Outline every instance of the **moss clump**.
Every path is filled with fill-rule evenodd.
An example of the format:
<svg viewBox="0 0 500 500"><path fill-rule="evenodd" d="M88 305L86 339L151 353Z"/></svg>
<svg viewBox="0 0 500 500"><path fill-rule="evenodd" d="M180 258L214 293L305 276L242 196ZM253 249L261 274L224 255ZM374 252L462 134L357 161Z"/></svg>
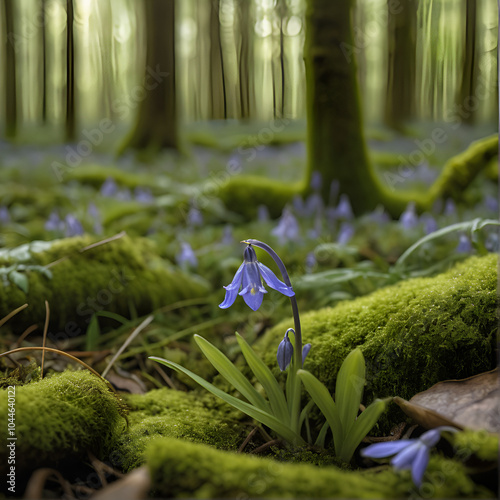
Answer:
<svg viewBox="0 0 500 500"><path fill-rule="evenodd" d="M86 451L91 450L99 457L111 448L126 425L126 407L122 400L108 388L106 383L88 371L68 371L50 376L40 381L15 388L15 404L16 470L25 472L41 466L48 466L67 459L86 457ZM4 416L4 425L0 429L0 441L7 444L8 389L1 389L0 394L0 414ZM0 460L2 464L7 464L8 449L2 445L0 452Z"/></svg>
<svg viewBox="0 0 500 500"><path fill-rule="evenodd" d="M22 265L44 265L59 261L50 267L52 279L36 271L28 272L29 288L27 295L14 285L0 287L0 317L4 316L23 303L28 302L31 306L10 320L9 326L25 328L35 322L42 323L45 318L45 299L49 302L51 313L51 331L48 335L55 341L83 333L92 315L99 310L112 311L128 317L132 307L139 315L148 313L157 308L183 299L206 296L209 286L202 280L187 275L159 257L154 243L142 238L132 239L127 236L85 251L80 250L96 241L89 237L79 237L57 240L48 245L38 245L43 251L27 251L23 253ZM0 257L0 266L13 264L13 257Z"/></svg>
<svg viewBox="0 0 500 500"><path fill-rule="evenodd" d="M128 431L122 435L115 450L115 455L120 457L119 466L126 471L139 466L144 460L144 451L150 442L159 437L174 437L211 445L224 450L236 450L243 440L245 432L244 427L235 419L243 417L240 413L236 413L226 405L214 400L210 395L189 393L165 388L151 391L144 395L129 395L124 397L131 408L129 419L130 425Z"/></svg>
<svg viewBox="0 0 500 500"><path fill-rule="evenodd" d="M331 466L321 467L305 464L286 464L270 459L217 450L206 446L170 438L154 440L146 451L147 462L152 478L154 495L160 497L219 498L265 498L270 497L295 498L405 498L420 492L412 484L409 471L397 472L387 469L377 473L370 471L344 471ZM421 489L421 493L432 491L431 496L438 498L475 497L495 497L489 490L475 485L465 473L461 464L438 457L432 457Z"/></svg>
<svg viewBox="0 0 500 500"><path fill-rule="evenodd" d="M465 191L479 173L487 168L492 158L498 157L498 134L495 135L473 142L465 151L453 157L446 163L440 176L432 187L430 194L432 200L440 198L444 199L451 198L460 201L463 197Z"/></svg>
<svg viewBox="0 0 500 500"><path fill-rule="evenodd" d="M312 347L304 367L312 372L333 392L337 373L342 362L352 349L359 345L364 355L367 366L367 382L365 400L368 404L374 397L399 396L406 399L440 381L453 378L462 379L495 367L495 338L498 325L497 308L497 256L491 254L483 257L473 257L437 277L412 279L379 290L367 296L339 304L333 308L327 308L305 314L301 317L304 342L312 342ZM253 346L278 377L279 372L275 358L276 349L286 329L293 326L291 319L278 324Z"/></svg>
<svg viewBox="0 0 500 500"><path fill-rule="evenodd" d="M272 217L278 217L281 213L285 205L292 200L295 195L300 194L304 191L304 186L301 182L284 184L277 180L270 180L270 179L252 176L241 176L232 178L220 188L219 196L226 206L231 210L241 214L250 219L254 219L257 214L258 205L266 205Z"/></svg>
<svg viewBox="0 0 500 500"><path fill-rule="evenodd" d="M466 429L468 430L451 435L451 437L456 455L465 461L470 457L474 455L481 460L494 462L498 462L499 458L499 436L496 434L489 433L483 430L479 431L472 430Z"/></svg>

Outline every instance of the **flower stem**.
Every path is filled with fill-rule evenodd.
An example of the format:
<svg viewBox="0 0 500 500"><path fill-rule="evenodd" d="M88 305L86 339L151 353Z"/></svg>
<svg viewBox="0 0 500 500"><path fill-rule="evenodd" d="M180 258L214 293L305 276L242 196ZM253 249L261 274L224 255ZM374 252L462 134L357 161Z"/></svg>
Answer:
<svg viewBox="0 0 500 500"><path fill-rule="evenodd" d="M291 411L292 427L297 434L300 434L299 424L300 412L301 386L300 378L296 376L296 371L302 368L302 338L300 320L297 301L294 294L290 299L294 323L294 329L295 345L293 361L290 366L290 371L288 377L292 376L292 384L293 388L292 395L292 406ZM247 239L242 242L260 248L267 252L276 263L282 275L284 283L288 286L293 289L288 273L284 264L275 251L267 244L255 239Z"/></svg>

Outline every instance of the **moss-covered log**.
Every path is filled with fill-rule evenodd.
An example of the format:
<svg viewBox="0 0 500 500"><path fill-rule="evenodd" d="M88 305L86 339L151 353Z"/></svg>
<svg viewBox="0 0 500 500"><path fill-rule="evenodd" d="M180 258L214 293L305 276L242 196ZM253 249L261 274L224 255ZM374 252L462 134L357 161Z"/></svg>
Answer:
<svg viewBox="0 0 500 500"><path fill-rule="evenodd" d="M168 262L158 256L154 243L142 238L131 239L127 236L81 252L96 240L89 237L78 237L18 247L14 255L7 256L0 254L0 269L16 263L27 266L53 264L49 267L52 279L35 269L22 271L28 279L28 293L24 292L14 284L0 283L0 318L27 302L29 307L9 321L9 327L23 329L37 322L42 327L45 319L45 299L49 302L51 312L49 335L55 341L84 333L92 315L98 311L104 310L118 313L129 318L131 308L140 315L149 313L159 307L184 299L205 296L208 292L207 282L187 275Z"/></svg>
<svg viewBox="0 0 500 500"><path fill-rule="evenodd" d="M463 197L464 192L477 176L490 164L491 160L499 155L498 135L496 134L489 137L473 142L466 150L450 159L445 165L441 174L434 184L431 189L430 196L432 200L452 198L459 202Z"/></svg>
<svg viewBox="0 0 500 500"><path fill-rule="evenodd" d="M110 451L125 428L127 407L119 397L111 391L106 383L95 375L85 370L73 372L69 371L50 376L40 381L15 387L15 443L16 473L20 475L41 466L55 466L67 460L87 459L87 451L91 451L98 456L102 456ZM0 449L0 467L7 467L9 452L7 434L8 428L6 418L8 414L9 389L0 389L0 411L5 419L0 429L0 438L4 444Z"/></svg>
<svg viewBox="0 0 500 500"><path fill-rule="evenodd" d="M497 255L491 254L484 257L473 257L437 277L411 279L379 290L367 296L302 315L303 342L312 344L305 366L334 392L337 373L343 360L355 346L360 346L367 362L367 383L364 401L368 403L375 397L398 396L408 399L442 380L465 378L496 367L496 335L498 327L497 296ZM278 324L253 346L279 377L279 369L276 362L276 349L285 332L293 323L291 319ZM389 415L402 415L397 408L393 407Z"/></svg>
<svg viewBox="0 0 500 500"><path fill-rule="evenodd" d="M341 470L335 467L317 467L307 464L287 464L264 458L221 451L202 445L169 438L154 440L147 452L147 463L152 476L153 492L156 497L226 498L407 498L418 492L411 480L410 471L397 472L390 469L374 471L353 471ZM439 456L433 456L430 461L422 488L432 488L432 498L482 497L491 498L495 495L485 488L477 485L468 477L462 464ZM434 480L437 473L440 480Z"/></svg>

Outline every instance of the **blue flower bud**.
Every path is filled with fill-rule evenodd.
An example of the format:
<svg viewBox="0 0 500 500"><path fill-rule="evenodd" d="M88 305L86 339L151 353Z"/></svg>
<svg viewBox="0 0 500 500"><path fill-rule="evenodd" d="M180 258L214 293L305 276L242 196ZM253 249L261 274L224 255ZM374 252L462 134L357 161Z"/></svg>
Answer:
<svg viewBox="0 0 500 500"><path fill-rule="evenodd" d="M303 345L302 354L302 364L304 364L306 358L311 348L311 344L310 343Z"/></svg>
<svg viewBox="0 0 500 500"><path fill-rule="evenodd" d="M293 329L289 329L285 334L284 339L280 343L278 347L277 354L277 359L280 370L283 371L287 368L291 361L293 354L293 347L288 337L288 332Z"/></svg>

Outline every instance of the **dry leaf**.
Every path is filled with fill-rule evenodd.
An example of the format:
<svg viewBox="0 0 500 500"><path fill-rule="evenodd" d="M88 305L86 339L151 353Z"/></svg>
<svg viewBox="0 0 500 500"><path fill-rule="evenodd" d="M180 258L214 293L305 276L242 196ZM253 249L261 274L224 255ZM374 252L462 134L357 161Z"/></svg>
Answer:
<svg viewBox="0 0 500 500"><path fill-rule="evenodd" d="M499 373L497 369L461 380L450 380L437 383L427 390L417 394L408 401L398 397L393 399L402 409L405 413L425 428L432 428L442 425L452 425L459 428L484 429L490 432L500 433L500 396Z"/></svg>

